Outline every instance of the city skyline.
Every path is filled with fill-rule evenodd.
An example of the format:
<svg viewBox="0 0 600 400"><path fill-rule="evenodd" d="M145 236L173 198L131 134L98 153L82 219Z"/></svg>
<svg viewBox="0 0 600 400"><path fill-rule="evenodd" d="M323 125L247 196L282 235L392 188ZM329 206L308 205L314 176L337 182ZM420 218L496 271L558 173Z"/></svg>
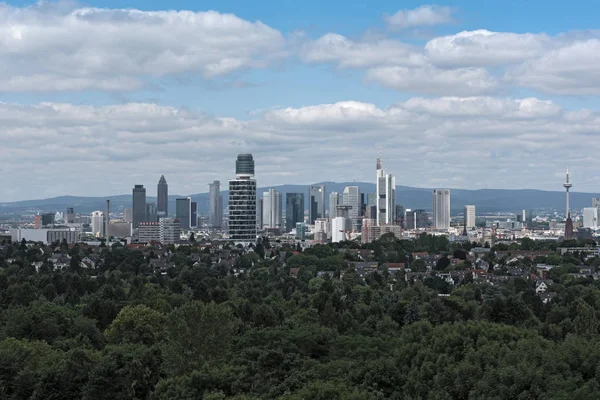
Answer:
<svg viewBox="0 0 600 400"><path fill-rule="evenodd" d="M388 158L385 164L404 185L424 188L445 187L460 189L505 188L554 189L556 180L568 165L580 192L596 192L600 186L598 151L600 96L597 23L589 14L590 1L574 0L567 8L535 0L525 6L515 0L498 3L466 1L432 3L379 1L346 6L338 0L323 5L312 0L298 4L278 2L252 7L238 1L166 4L132 1L117 4L107 0L92 0L85 5L51 1L34 4L11 0L0 10L8 34L0 53L7 62L1 79L0 131L0 171L5 178L0 202L60 196L66 194L100 196L128 192L133 182L145 182L148 188L162 174L168 177L172 193L194 193L214 180L226 181L227 161L237 153L254 153L261 186L271 187L292 182L308 185L317 181L371 181L372 154L380 147L403 156Z"/></svg>

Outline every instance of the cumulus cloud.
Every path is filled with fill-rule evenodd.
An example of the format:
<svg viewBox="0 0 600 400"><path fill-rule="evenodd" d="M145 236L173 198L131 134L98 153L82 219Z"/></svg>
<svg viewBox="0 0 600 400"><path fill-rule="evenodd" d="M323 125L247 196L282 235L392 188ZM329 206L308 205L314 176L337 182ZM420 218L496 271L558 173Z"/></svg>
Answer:
<svg viewBox="0 0 600 400"><path fill-rule="evenodd" d="M403 29L426 26L432 26L445 24L453 22L452 10L450 7L433 5L424 5L415 9L409 10L398 10L394 15L384 17L385 21L390 29Z"/></svg>
<svg viewBox="0 0 600 400"><path fill-rule="evenodd" d="M476 30L474 31L465 31L452 35L435 38L426 43L425 50L428 57L434 64L453 67L462 66L489 66L502 65L520 62L540 56L553 46L551 39L546 34L520 34L500 32L493 32L486 30Z"/></svg>
<svg viewBox="0 0 600 400"><path fill-rule="evenodd" d="M285 41L280 32L260 22L250 22L233 15L216 12L166 11L144 11L129 9L74 8L65 6L47 7L44 2L33 6L21 8L6 5L0 6L0 56L4 61L0 67L0 91L53 91L94 89L110 91L134 90L144 85L144 78L189 74L201 76L208 79L245 69L265 67L284 52Z"/></svg>
<svg viewBox="0 0 600 400"><path fill-rule="evenodd" d="M593 38L586 40L579 40L549 52L538 58L526 62L507 71L506 78L521 86L532 88L544 93L563 95L600 95L600 39Z"/></svg>
<svg viewBox="0 0 600 400"><path fill-rule="evenodd" d="M495 187L536 187L549 190L556 182L546 175L558 165L567 165L578 170L578 174L593 176L600 166L600 161L592 158L578 164L578 154L596 154L600 149L598 141L590 139L600 133L600 113L596 110L564 111L554 102L533 98L450 97L440 98L419 98L405 100L386 108L369 103L353 101L269 110L248 120L217 117L187 110L147 103L135 103L99 107L58 103L42 103L30 105L0 103L0 141L4 144L0 149L0 172L13 191L2 195L1 201L68 194L101 195L130 192L133 184L142 183L152 188L161 174L167 175L173 193L188 194L206 191L208 182L217 179L225 181L233 175L236 153L251 152L256 157L258 185L265 186L287 183L305 184L325 180L373 181L373 161L380 145L384 147L386 169L398 176L400 185L482 187L490 185L480 177L493 177ZM536 168L523 168L523 160L536 159ZM581 182L577 185L580 190L596 190ZM498 174L499 164L507 171ZM567 155L563 150L567 145L570 150ZM463 183L454 180L458 175Z"/></svg>
<svg viewBox="0 0 600 400"><path fill-rule="evenodd" d="M304 61L310 63L336 63L340 68L363 67L375 65L388 64L412 66L420 65L424 63L423 57L419 49L415 47L396 40L383 39L365 40L352 40L341 35L333 33L328 33L315 41L306 43L302 49L301 56Z"/></svg>
<svg viewBox="0 0 600 400"><path fill-rule="evenodd" d="M484 68L462 68L446 70L430 66L419 68L411 68L394 66L373 68L367 71L366 79L397 90L412 93L459 95L474 95L488 93L494 91L498 85L496 80Z"/></svg>

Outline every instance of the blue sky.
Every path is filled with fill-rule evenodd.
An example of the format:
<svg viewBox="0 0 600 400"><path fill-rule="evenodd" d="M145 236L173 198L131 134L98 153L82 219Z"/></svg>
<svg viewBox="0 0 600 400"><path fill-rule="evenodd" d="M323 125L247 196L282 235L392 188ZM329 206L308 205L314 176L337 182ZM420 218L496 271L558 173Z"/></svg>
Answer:
<svg viewBox="0 0 600 400"><path fill-rule="evenodd" d="M0 68L0 122L8 128L0 134L7 145L0 152L0 173L11 177L1 201L66 194L109 194L127 192L134 183L152 184L164 172L178 193L200 193L212 179L227 180L237 152L254 152L263 184L308 183L325 180L372 180L372 165L381 145L385 151L386 169L398 176L398 184L426 187L497 188L559 188L564 168L571 167L576 190L600 191L598 152L600 77L600 33L595 2L502 1L404 2L400 1L218 1L148 1L30 2L10 1L0 8L0 57L8 62ZM71 184L51 180L49 172L63 174ZM26 160L32 170L24 172L15 167ZM30 186L23 187L20 182L31 177L30 171L36 171ZM72 182L98 181L91 189ZM126 179L115 178L123 170L131 171ZM113 174L108 181L99 170Z"/></svg>

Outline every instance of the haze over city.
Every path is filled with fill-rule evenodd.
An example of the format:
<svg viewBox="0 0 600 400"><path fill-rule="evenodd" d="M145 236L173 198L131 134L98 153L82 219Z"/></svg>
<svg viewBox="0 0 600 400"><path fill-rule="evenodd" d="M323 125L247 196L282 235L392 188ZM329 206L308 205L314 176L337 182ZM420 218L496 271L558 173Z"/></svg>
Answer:
<svg viewBox="0 0 600 400"><path fill-rule="evenodd" d="M2 177L1 202L69 195L105 196L130 192L133 183L153 182L162 174L169 177L172 193L204 193L209 182L232 178L232 161L238 153L252 153L256 161L256 177L260 186L315 183L321 181L372 182L374 160L382 146L384 167L396 176L398 185L434 188L524 188L559 190L565 169L570 168L575 191L598 192L599 144L600 42L592 10L596 4L588 1L558 2L479 2L467 0L433 5L416 2L297 2L264 1L254 5L234 1L180 2L10 2L0 5L2 73L0 77L0 173Z"/></svg>

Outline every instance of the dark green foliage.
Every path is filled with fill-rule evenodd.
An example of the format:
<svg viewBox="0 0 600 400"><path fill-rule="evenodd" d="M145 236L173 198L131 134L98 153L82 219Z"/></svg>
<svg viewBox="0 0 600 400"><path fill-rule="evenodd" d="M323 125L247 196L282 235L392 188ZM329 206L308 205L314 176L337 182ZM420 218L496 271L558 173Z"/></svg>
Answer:
<svg viewBox="0 0 600 400"><path fill-rule="evenodd" d="M352 262L363 261L356 242L316 246L297 253L295 246L276 248L276 259L266 256L276 246L265 238L252 253L233 252L233 264L220 263L197 239L184 247L143 251L120 246L100 249L96 269L81 269L79 261L96 250L56 243L71 258L64 270L54 268L49 259L54 249L36 248L20 242L0 249L0 399L103 399L184 400L333 399L596 399L600 390L600 315L600 284L593 280L572 275L585 265L592 268L600 264L598 257L586 259L579 254L512 261L500 260L495 251L544 250L557 245L529 240L499 245L485 258L491 265L500 264L495 276L505 275L509 267L522 268L525 274L488 284L473 277L469 244L449 243L446 238L423 235L413 242L387 235L365 247L379 264L376 271L354 270ZM548 274L555 297L548 304L543 303L529 274L536 273L535 265L539 261L557 264ZM402 262L422 275L407 282L402 271L389 272L383 263ZM174 265L163 273L150 267L150 261L162 257L167 250ZM412 254L425 251L440 256L433 269ZM454 285L435 271L463 274ZM232 267L247 269L244 273L234 277ZM290 276L290 268L299 268L297 277ZM320 271L331 271L333 276L317 275ZM451 264L449 255L462 261ZM38 272L31 264L42 263Z"/></svg>

